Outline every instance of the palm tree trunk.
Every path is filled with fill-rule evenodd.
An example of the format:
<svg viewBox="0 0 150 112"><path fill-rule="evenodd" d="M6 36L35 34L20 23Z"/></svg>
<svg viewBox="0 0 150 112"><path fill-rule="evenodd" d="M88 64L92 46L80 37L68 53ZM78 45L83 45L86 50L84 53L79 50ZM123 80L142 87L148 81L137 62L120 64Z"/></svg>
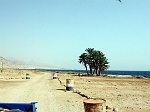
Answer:
<svg viewBox="0 0 150 112"><path fill-rule="evenodd" d="M92 67L90 65L90 73L92 76Z"/></svg>
<svg viewBox="0 0 150 112"><path fill-rule="evenodd" d="M86 69L87 75L89 75L86 63L85 66Z"/></svg>
<svg viewBox="0 0 150 112"><path fill-rule="evenodd" d="M98 77L98 68L94 69L96 70L96 74Z"/></svg>
<svg viewBox="0 0 150 112"><path fill-rule="evenodd" d="M96 71L96 70L95 68L93 71L93 75Z"/></svg>
<svg viewBox="0 0 150 112"><path fill-rule="evenodd" d="M102 71L99 69L98 73L100 77Z"/></svg>

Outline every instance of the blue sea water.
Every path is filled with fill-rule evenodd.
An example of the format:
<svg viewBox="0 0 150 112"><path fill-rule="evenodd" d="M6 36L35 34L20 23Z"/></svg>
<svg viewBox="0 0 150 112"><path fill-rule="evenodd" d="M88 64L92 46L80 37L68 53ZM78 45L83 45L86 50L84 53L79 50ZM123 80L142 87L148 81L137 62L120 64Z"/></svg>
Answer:
<svg viewBox="0 0 150 112"><path fill-rule="evenodd" d="M150 77L150 71L121 71L113 70L110 70L102 72L102 74L106 74L117 75L126 75L139 76ZM57 72L61 72L59 71L64 72L71 72L82 73L86 73L86 71L84 70L49 70L47 71Z"/></svg>

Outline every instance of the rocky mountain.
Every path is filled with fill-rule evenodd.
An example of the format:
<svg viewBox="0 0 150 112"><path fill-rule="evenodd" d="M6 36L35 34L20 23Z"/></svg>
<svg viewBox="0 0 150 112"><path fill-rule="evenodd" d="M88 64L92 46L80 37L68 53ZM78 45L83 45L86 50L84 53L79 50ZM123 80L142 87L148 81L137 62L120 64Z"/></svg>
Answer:
<svg viewBox="0 0 150 112"><path fill-rule="evenodd" d="M3 57L0 56L0 68L6 68L21 69L59 69L56 67L50 66L46 66L34 65L30 65L23 62L12 59L7 59Z"/></svg>
<svg viewBox="0 0 150 112"><path fill-rule="evenodd" d="M0 68L3 68L1 67L6 68L17 68L15 69L19 68L23 68L28 67L23 63L12 60L10 60L0 56Z"/></svg>

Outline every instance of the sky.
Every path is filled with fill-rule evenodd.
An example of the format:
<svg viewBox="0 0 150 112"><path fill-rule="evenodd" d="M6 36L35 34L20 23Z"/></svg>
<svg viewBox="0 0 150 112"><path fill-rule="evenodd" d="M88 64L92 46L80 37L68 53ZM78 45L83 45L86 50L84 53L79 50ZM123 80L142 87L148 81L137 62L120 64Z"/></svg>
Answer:
<svg viewBox="0 0 150 112"><path fill-rule="evenodd" d="M150 4L150 0L122 0L122 4L116 0L0 0L0 56L10 58L12 58L23 61L29 64L35 64L51 66L68 69L84 69L83 65L79 64L78 60L80 55L84 52L86 48L93 48L100 51L104 53L110 63L109 62L110 67L109 70L150 70Z"/></svg>

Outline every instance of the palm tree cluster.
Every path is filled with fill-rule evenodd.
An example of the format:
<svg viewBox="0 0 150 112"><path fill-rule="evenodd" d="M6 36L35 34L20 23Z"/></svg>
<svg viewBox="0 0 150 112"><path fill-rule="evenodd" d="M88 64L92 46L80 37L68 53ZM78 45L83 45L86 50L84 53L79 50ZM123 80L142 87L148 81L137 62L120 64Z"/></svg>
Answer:
<svg viewBox="0 0 150 112"><path fill-rule="evenodd" d="M90 70L90 74L92 74L96 73L96 75L100 75L102 71L104 71L108 69L109 67L108 63L109 64L108 60L102 52L94 49L95 48L87 48L85 51L85 53L82 53L79 57L79 63L83 64L85 66L87 74L89 75L88 70L88 66Z"/></svg>

